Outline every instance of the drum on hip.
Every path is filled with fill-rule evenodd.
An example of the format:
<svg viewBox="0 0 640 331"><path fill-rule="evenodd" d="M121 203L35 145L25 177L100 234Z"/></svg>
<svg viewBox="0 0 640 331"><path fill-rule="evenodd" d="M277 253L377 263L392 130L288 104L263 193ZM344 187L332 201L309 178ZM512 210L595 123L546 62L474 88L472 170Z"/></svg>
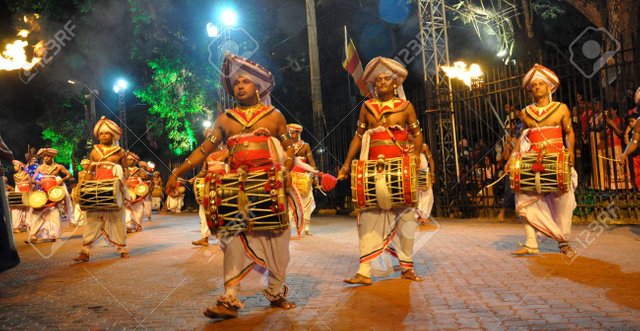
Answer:
<svg viewBox="0 0 640 331"><path fill-rule="evenodd" d="M119 179L109 179L107 180L96 180L84 181L80 184L79 195L79 203L81 211L108 210L118 210L122 208L123 202L121 183Z"/></svg>
<svg viewBox="0 0 640 331"><path fill-rule="evenodd" d="M417 203L418 180L416 166L416 157L412 155L392 158L381 158L377 160L353 160L351 167L351 181L352 199L358 209L375 208L384 208L415 207ZM386 192L381 188L386 186Z"/></svg>
<svg viewBox="0 0 640 331"><path fill-rule="evenodd" d="M247 173L245 179L243 175L235 174L227 174L223 175L209 174L204 180L204 187L203 191L206 195L203 201L208 224L212 232L223 234L237 234L241 232L262 231L280 231L288 229L289 223L287 213L283 171L274 167L267 171L259 171ZM241 187L248 200L250 214L245 216L240 214L238 206L238 198Z"/></svg>
<svg viewBox="0 0 640 331"><path fill-rule="evenodd" d="M569 152L553 153L524 152L526 153L516 153L509 167L510 184L512 189L517 193L522 192L527 192L540 194L557 192L562 193L568 192L571 184L571 170L568 163L569 157Z"/></svg>

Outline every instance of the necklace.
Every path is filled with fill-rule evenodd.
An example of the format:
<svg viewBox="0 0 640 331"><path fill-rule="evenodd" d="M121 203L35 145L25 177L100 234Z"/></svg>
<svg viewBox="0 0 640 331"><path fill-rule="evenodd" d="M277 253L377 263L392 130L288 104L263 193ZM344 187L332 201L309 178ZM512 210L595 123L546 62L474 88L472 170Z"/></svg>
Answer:
<svg viewBox="0 0 640 331"><path fill-rule="evenodd" d="M535 103L531 104L531 107L536 110L539 116L541 114L550 108L556 103L554 102L550 102L546 105L541 107L536 105Z"/></svg>
<svg viewBox="0 0 640 331"><path fill-rule="evenodd" d="M240 106L239 105L237 109L241 112L246 115L247 118L252 118L255 112L262 109L263 107L262 103L258 102L257 104L247 107Z"/></svg>

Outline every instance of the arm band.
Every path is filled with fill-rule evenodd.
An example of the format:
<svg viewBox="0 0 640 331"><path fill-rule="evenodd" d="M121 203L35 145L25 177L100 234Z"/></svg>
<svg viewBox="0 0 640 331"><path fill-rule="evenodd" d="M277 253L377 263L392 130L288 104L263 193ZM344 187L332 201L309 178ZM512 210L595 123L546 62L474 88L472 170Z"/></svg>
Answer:
<svg viewBox="0 0 640 331"><path fill-rule="evenodd" d="M286 140L290 140L291 138L290 134L287 132L283 134L278 137L278 141L279 139L281 143L285 142Z"/></svg>
<svg viewBox="0 0 640 331"><path fill-rule="evenodd" d="M362 129L366 129L367 128L367 124L363 123L359 121L357 123L357 127Z"/></svg>
<svg viewBox="0 0 640 331"><path fill-rule="evenodd" d="M359 137L361 140L363 137L363 135L361 134L356 130L355 133L355 135Z"/></svg>
<svg viewBox="0 0 640 331"><path fill-rule="evenodd" d="M207 154L201 144L199 147L200 152L206 156Z"/></svg>
<svg viewBox="0 0 640 331"><path fill-rule="evenodd" d="M211 134L207 139L209 141L213 144L215 145L218 140L218 139L215 135Z"/></svg>
<svg viewBox="0 0 640 331"><path fill-rule="evenodd" d="M409 128L412 130L418 129L420 128L420 124L419 121L416 120L414 123L409 124Z"/></svg>

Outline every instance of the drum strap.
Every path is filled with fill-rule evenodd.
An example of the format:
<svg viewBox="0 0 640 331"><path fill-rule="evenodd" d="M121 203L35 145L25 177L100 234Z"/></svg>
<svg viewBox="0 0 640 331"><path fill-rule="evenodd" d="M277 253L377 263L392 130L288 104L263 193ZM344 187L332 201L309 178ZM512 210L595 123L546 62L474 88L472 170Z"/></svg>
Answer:
<svg viewBox="0 0 640 331"><path fill-rule="evenodd" d="M382 120L383 126L390 137L396 146L404 153L408 153L408 149L405 148L398 143L389 127L388 123L387 118L389 115L389 113L385 113L384 115L383 113Z"/></svg>

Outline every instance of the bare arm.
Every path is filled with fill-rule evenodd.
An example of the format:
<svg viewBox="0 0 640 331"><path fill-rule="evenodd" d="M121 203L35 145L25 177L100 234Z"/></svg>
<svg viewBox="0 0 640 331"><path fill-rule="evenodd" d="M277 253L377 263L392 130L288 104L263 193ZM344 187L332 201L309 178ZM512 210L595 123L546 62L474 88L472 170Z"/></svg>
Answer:
<svg viewBox="0 0 640 331"><path fill-rule="evenodd" d="M408 124L409 130L413 137L413 142L415 147L416 147L414 152L416 157L419 159L423 146L423 141L424 141L421 128L417 119L417 115L416 114L415 109L411 103L407 106L408 118Z"/></svg>
<svg viewBox="0 0 640 331"><path fill-rule="evenodd" d="M62 165L58 165L59 167L59 172L64 174L65 175L62 179L63 182L65 182L71 178L72 176L68 170L63 166Z"/></svg>
<svg viewBox="0 0 640 331"><path fill-rule="evenodd" d="M166 193L169 194L174 190L178 177L187 171L192 169L195 165L202 164L210 153L216 150L224 137L224 134L221 122L223 117L218 117L210 134L201 145L192 152L183 163L170 174L165 189Z"/></svg>
<svg viewBox="0 0 640 331"><path fill-rule="evenodd" d="M124 179L127 179L129 176L129 168L127 162L127 153L122 150L121 150L119 154L120 154L119 157L118 162L121 166L123 169L123 173Z"/></svg>
<svg viewBox="0 0 640 331"><path fill-rule="evenodd" d="M277 128L277 137L280 142L281 143L286 155L285 166L287 173L291 171L293 167L294 163L295 153L295 148L293 148L293 140L290 138L288 129L286 125L286 120L283 115L279 112L274 112Z"/></svg>
<svg viewBox="0 0 640 331"><path fill-rule="evenodd" d="M639 120L635 122L633 129L633 134L632 138L626 147L624 152L621 155L619 161L625 161L630 154L634 153L637 148L638 144L638 142L640 139L640 120Z"/></svg>
<svg viewBox="0 0 640 331"><path fill-rule="evenodd" d="M570 112L567 107L563 104L564 112L561 122L562 122L562 127L565 134L565 138L567 146L566 146L570 156L569 159L569 165L572 167L574 163L575 134L571 120Z"/></svg>
<svg viewBox="0 0 640 331"><path fill-rule="evenodd" d="M305 143L305 154L308 160L310 166L311 165L314 169L318 169L317 168L309 143Z"/></svg>
<svg viewBox="0 0 640 331"><path fill-rule="evenodd" d="M360 112L357 129L355 134L352 140L344 163L338 174L338 179L342 179L346 178L348 172L352 161L355 157L361 147L362 141L362 136L365 132L367 128L368 124L366 120L366 106L362 105Z"/></svg>

